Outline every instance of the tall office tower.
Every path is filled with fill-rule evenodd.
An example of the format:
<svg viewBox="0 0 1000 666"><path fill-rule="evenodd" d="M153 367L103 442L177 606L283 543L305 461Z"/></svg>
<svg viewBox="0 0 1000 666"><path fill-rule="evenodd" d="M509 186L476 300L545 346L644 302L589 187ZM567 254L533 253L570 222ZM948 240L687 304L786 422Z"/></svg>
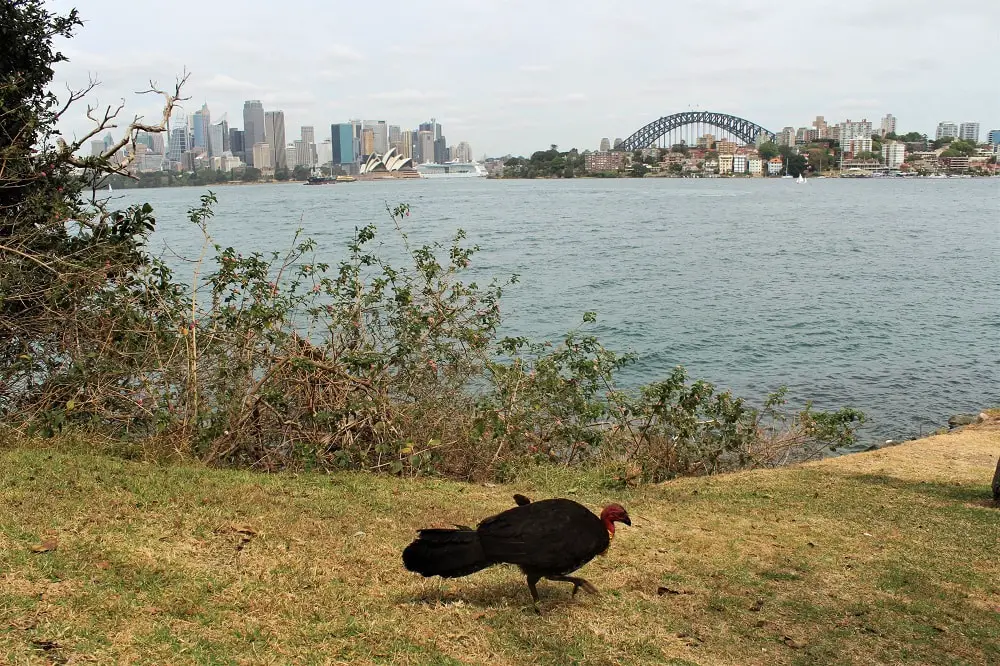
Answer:
<svg viewBox="0 0 1000 666"><path fill-rule="evenodd" d="M302 126L300 130L300 136L302 141L309 144L315 143L315 131L313 126Z"/></svg>
<svg viewBox="0 0 1000 666"><path fill-rule="evenodd" d="M265 141L272 147L272 164L276 170L288 167L285 138L284 116L283 111L270 111L265 113Z"/></svg>
<svg viewBox="0 0 1000 666"><path fill-rule="evenodd" d="M399 126L393 125L388 125L388 142L390 147L397 147L401 140L401 130Z"/></svg>
<svg viewBox="0 0 1000 666"><path fill-rule="evenodd" d="M609 152L611 148L611 144L609 138L605 138L607 137L601 139L599 146L599 152Z"/></svg>
<svg viewBox="0 0 1000 666"><path fill-rule="evenodd" d="M247 164L251 166L258 166L253 162L255 154L254 148L257 144L266 142L265 133L265 118L262 103L258 100L250 100L245 102L243 111L244 127L243 148Z"/></svg>
<svg viewBox="0 0 1000 666"><path fill-rule="evenodd" d="M448 161L448 152L446 139L443 135L434 141L433 146L433 150L434 162L441 164Z"/></svg>
<svg viewBox="0 0 1000 666"><path fill-rule="evenodd" d="M435 144L434 133L432 130L420 130L418 133L418 139L417 144L418 148L417 153L418 162L423 163L434 162L434 148Z"/></svg>
<svg viewBox="0 0 1000 666"><path fill-rule="evenodd" d="M370 151L363 146L362 151L365 154L375 153L382 154L388 152L388 134L386 121L382 120L367 120L363 122L362 138L363 142L364 132L368 130L372 131L372 145Z"/></svg>
<svg viewBox="0 0 1000 666"><path fill-rule="evenodd" d="M949 138L957 138L959 133L959 126L952 122L945 121L938 123L934 139Z"/></svg>
<svg viewBox="0 0 1000 666"><path fill-rule="evenodd" d="M218 123L211 125L209 129L209 141L208 143L209 155L213 157L221 157L225 152L230 150L230 140L228 122L227 120L223 120Z"/></svg>
<svg viewBox="0 0 1000 666"><path fill-rule="evenodd" d="M229 148L233 156L241 158L245 162L247 161L247 157L245 153L244 131L236 128L231 128L229 134Z"/></svg>
<svg viewBox="0 0 1000 666"><path fill-rule="evenodd" d="M202 108L194 113L192 117L193 148L201 148L208 151L209 146L210 113L206 103Z"/></svg>
<svg viewBox="0 0 1000 666"><path fill-rule="evenodd" d="M348 165L352 165L356 163L358 155L355 151L354 125L350 123L340 123L331 125L331 160L332 164L342 167L345 171L349 171Z"/></svg>
<svg viewBox="0 0 1000 666"><path fill-rule="evenodd" d="M400 138L398 142L397 151L405 158L413 158L413 145L415 142L415 135L416 133L409 130L400 132Z"/></svg>
<svg viewBox="0 0 1000 666"><path fill-rule="evenodd" d="M428 131L432 132L433 140L436 141L441 137L442 133L441 125L437 123L435 118L431 118L429 122L420 124L418 130L421 131Z"/></svg>

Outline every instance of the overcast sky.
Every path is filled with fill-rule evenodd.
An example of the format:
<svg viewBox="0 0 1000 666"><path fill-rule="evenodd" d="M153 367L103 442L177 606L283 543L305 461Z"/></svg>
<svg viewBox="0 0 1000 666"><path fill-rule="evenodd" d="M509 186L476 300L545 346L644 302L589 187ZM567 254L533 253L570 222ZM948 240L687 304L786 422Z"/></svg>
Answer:
<svg viewBox="0 0 1000 666"><path fill-rule="evenodd" d="M300 125L315 125L317 141L329 137L329 124L354 118L382 119L407 129L435 116L450 144L468 140L475 155L527 154L550 145L597 149L601 137L625 137L656 117L695 108L739 115L777 132L785 125L806 126L819 114L831 122L866 117L876 123L888 111L898 118L898 130L932 133L939 120L981 122L981 139L1000 122L1000 0L854 0L795 2L726 0L616 2L588 0L503 0L332 2L328 0L240 1L52 0L51 9L62 12L77 5L85 24L74 39L59 45L70 61L57 67L55 91L83 85L91 73L103 83L90 100L108 104L124 97L129 111L156 118L156 99L134 95L152 80L166 87L185 66L191 73L185 106L190 113L206 102L215 121L227 112L231 126L242 127L243 100L262 99L266 110L284 110L287 140L298 138ZM83 107L64 129L79 133L86 129Z"/></svg>

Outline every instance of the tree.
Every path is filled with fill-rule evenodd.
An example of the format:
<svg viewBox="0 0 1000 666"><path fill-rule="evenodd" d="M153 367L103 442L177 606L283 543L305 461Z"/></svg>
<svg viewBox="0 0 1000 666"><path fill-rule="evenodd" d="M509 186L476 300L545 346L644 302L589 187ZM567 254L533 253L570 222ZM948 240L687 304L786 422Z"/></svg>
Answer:
<svg viewBox="0 0 1000 666"><path fill-rule="evenodd" d="M909 143L915 143L925 141L926 137L918 132L913 131L905 134L899 137L900 140Z"/></svg>
<svg viewBox="0 0 1000 666"><path fill-rule="evenodd" d="M779 147L772 141L768 141L763 143L762 143L758 150L759 155L763 161L767 161L779 155Z"/></svg>
<svg viewBox="0 0 1000 666"><path fill-rule="evenodd" d="M829 167L832 161L830 156L826 149L815 148L808 151L808 163L811 169L816 172L822 172L824 167Z"/></svg>
<svg viewBox="0 0 1000 666"><path fill-rule="evenodd" d="M856 159L867 161L876 161L881 162L881 155L872 151L862 151L856 155Z"/></svg>
<svg viewBox="0 0 1000 666"><path fill-rule="evenodd" d="M788 156L787 160L785 162L786 174L796 177L805 172L808 164L807 158L805 156L797 154L793 154Z"/></svg>
<svg viewBox="0 0 1000 666"><path fill-rule="evenodd" d="M649 171L648 167L644 164L640 162L637 162L632 165L631 172L632 177L640 178L646 175Z"/></svg>
<svg viewBox="0 0 1000 666"><path fill-rule="evenodd" d="M952 143L955 139L954 137L942 137L933 141L932 144L933 149L937 150L948 144Z"/></svg>
<svg viewBox="0 0 1000 666"><path fill-rule="evenodd" d="M956 151L959 155L966 156L971 156L975 155L979 148L973 142L962 140L955 140L949 146L949 150Z"/></svg>
<svg viewBox="0 0 1000 666"><path fill-rule="evenodd" d="M251 166L247 166L243 171L241 179L246 182L254 182L260 179L262 174L261 170Z"/></svg>
<svg viewBox="0 0 1000 666"><path fill-rule="evenodd" d="M311 173L310 168L305 166L300 165L293 168L291 175L291 179L299 181L306 180L310 177Z"/></svg>
<svg viewBox="0 0 1000 666"><path fill-rule="evenodd" d="M285 167L280 167L275 170L274 175L274 179L280 181L287 181L290 175L289 170Z"/></svg>

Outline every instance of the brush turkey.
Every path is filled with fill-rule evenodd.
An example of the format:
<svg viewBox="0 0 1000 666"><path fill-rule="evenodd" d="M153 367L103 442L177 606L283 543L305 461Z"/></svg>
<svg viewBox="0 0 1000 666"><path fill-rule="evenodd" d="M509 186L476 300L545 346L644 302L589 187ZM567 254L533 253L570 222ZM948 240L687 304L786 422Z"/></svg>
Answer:
<svg viewBox="0 0 1000 666"><path fill-rule="evenodd" d="M617 504L606 505L599 517L577 502L560 498L532 502L522 495L515 495L517 506L485 519L474 529L462 526L452 529L421 529L418 536L403 552L403 562L407 569L425 576L462 577L496 564L506 563L518 566L527 577L527 583L533 602L538 603L536 584L540 579L572 583L574 596L581 587L588 592L596 593L597 589L585 579L568 575L607 550L614 535L616 522L632 525L625 508Z"/></svg>

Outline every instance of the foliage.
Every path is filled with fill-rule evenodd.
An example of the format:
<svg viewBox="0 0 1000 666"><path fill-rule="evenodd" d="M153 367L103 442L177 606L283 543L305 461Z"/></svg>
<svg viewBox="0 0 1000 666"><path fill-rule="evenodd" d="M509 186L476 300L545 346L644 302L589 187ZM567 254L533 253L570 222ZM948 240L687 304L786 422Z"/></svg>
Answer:
<svg viewBox="0 0 1000 666"><path fill-rule="evenodd" d="M586 172L585 159L575 148L561 153L556 145L545 151L536 151L530 158L518 157L510 157L504 163L503 178L537 178L541 177L556 178L571 178Z"/></svg>
<svg viewBox="0 0 1000 666"><path fill-rule="evenodd" d="M861 151L854 157L857 159L867 161L874 161L881 162L882 158L881 154L871 151Z"/></svg>
<svg viewBox="0 0 1000 666"><path fill-rule="evenodd" d="M646 175L649 171L648 166L640 161L633 164L630 169L629 172L632 177L640 178Z"/></svg>
<svg viewBox="0 0 1000 666"><path fill-rule="evenodd" d="M779 147L772 141L768 141L761 144L758 150L761 159L766 161L772 159L780 154Z"/></svg>
<svg viewBox="0 0 1000 666"><path fill-rule="evenodd" d="M292 171L290 176L292 180L301 181L307 180L311 175L311 171L309 167L300 165L294 167Z"/></svg>
<svg viewBox="0 0 1000 666"><path fill-rule="evenodd" d="M808 165L807 157L796 153L791 153L786 156L785 161L785 169L787 174L796 177L805 172Z"/></svg>
<svg viewBox="0 0 1000 666"><path fill-rule="evenodd" d="M934 140L931 145L936 150L941 148L957 140L955 137L950 137L946 136Z"/></svg>

